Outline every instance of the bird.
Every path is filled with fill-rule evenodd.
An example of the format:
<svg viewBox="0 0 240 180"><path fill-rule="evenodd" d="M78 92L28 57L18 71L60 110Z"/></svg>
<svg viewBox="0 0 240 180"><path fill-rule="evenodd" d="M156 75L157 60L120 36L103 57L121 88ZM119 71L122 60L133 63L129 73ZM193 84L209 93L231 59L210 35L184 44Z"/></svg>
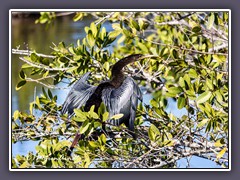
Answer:
<svg viewBox="0 0 240 180"><path fill-rule="evenodd" d="M111 79L107 81L101 82L98 86L94 86L87 83L88 77L89 79L90 72L85 73L73 86L69 92L62 106L61 114L68 114L68 118L71 118L74 114L74 109L78 109L84 106L84 111L88 112L94 104L94 110L96 113L103 102L109 113L109 117L118 114L123 114L123 116L116 120L109 119L107 122L115 126L118 126L122 124L125 124L133 138L137 138L134 132L134 123L138 102L138 100L142 101L142 93L140 89L132 77L126 76L124 75L123 68L129 64L130 64L145 57L143 54L133 54L128 56L121 59L112 66L111 73ZM72 150L77 143L81 135L77 133L70 148Z"/></svg>

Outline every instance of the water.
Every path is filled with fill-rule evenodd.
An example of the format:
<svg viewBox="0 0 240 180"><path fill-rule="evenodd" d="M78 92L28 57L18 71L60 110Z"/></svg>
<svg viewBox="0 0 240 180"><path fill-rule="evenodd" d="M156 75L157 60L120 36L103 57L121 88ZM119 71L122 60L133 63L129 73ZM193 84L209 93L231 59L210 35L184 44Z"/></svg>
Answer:
<svg viewBox="0 0 240 180"><path fill-rule="evenodd" d="M84 18L84 20L80 22L73 22L71 18L67 17L57 18L53 26L50 26L48 30L44 25L35 24L35 19L31 18L25 19L12 19L12 48L21 47L18 49L27 49L32 50L34 49L38 52L48 54L52 51L49 47L53 43L58 44L61 40L67 44L76 43L78 39L82 39L85 35L84 27L89 25L94 20L91 16ZM15 86L20 80L18 74L23 63L19 59L19 55L12 55L12 61L11 65L12 71L12 86L11 90L12 96L12 104L11 102L12 114L15 110L24 111L28 111L29 103L34 100L34 90L36 86L36 95L40 95L42 91L42 86L35 83L29 83L23 87L18 91L15 90ZM26 155L29 151L35 152L35 146L39 143L36 141L26 141L24 142L18 142L12 145L12 155L15 156L18 154L22 155ZM208 160L205 160L194 155L191 160L190 167L194 168L198 167L219 168L216 164ZM170 99L169 105L166 111L174 114L175 116L180 117L185 114L186 114L186 110L178 110L176 103ZM63 103L69 89L64 90L52 90L53 94L58 96L58 100L57 102L59 105ZM187 166L186 159L182 159L178 161L178 166L184 168ZM150 94L146 94L148 95L144 95L143 100L145 104L149 104L149 100L152 98ZM104 26L108 32L112 28L110 23L105 23ZM111 47L108 49L111 51Z"/></svg>
<svg viewBox="0 0 240 180"><path fill-rule="evenodd" d="M50 54L51 50L50 46L53 46L52 43L58 44L60 41L64 41L67 44L76 43L77 39L82 39L85 35L84 27L89 25L94 19L90 17L86 17L83 21L74 23L71 18L67 17L57 19L54 23L54 26L50 26L47 30L45 25L35 24L35 19L31 18L25 19L12 19L12 48L21 47L18 49L27 49L31 50L35 49L37 52L41 52L45 54ZM20 71L21 65L24 63L18 59L20 55L12 55L12 113L16 110L24 111L28 109L28 103L33 101L34 88L36 87L38 96L41 92L41 86L35 83L30 83L27 85L22 87L22 89L18 91L15 91L15 87L17 83L20 80L17 73ZM52 93L58 93L55 89Z"/></svg>

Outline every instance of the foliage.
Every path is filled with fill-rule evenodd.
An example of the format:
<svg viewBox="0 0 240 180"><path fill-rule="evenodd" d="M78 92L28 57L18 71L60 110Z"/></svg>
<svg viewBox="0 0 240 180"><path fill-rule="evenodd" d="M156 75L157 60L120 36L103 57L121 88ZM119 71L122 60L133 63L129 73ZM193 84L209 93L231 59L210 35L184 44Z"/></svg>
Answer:
<svg viewBox="0 0 240 180"><path fill-rule="evenodd" d="M195 155L212 160L224 167L228 167L228 150L229 104L228 88L229 84L228 69L228 12L97 12L92 14L96 19L89 27L85 27L86 36L81 40L77 40L77 45L61 42L53 48L51 55L44 55L33 51L19 58L25 62L19 74L21 80L16 86L16 90L21 90L21 87L33 81L45 86L42 90L42 95L29 104L29 113L15 111L12 118L12 141L36 140L40 142L36 148L36 154L30 153L25 156L17 156L12 158L12 168L86 168L90 167L105 168L177 168L177 160ZM135 140L130 137L127 128L123 126L108 128L106 133L99 133L103 123L109 118L106 109L102 104L97 114L92 109L88 112L84 112L80 109L75 109L75 115L70 122L66 115L60 115L61 106L57 105L57 96L52 95L51 88L58 88L58 84L65 79L70 79L72 84L83 74L88 71L92 72L90 83L97 84L101 81L106 80L111 76L111 66L119 59L133 53L155 55L128 66L125 70L134 77L138 83L147 92L153 94L149 104L141 103L138 108L135 123L135 131L138 138ZM84 135L85 139L80 140L71 157L67 157L67 150L77 130ZM178 109L187 112L181 116L166 111L171 99L175 101ZM37 21L41 23L47 23L53 21L54 13L44 13ZM85 16L90 14L78 12L74 17L74 21L82 20ZM112 30L107 31L103 24L107 21L112 24ZM43 112L39 118L35 116L34 111ZM121 133L121 137L113 137L112 132ZM112 52L108 51L110 46L114 47ZM40 77L34 78L35 73ZM114 118L118 118L122 115L118 115ZM81 127L77 125L82 122ZM149 127L146 122L150 123Z"/></svg>

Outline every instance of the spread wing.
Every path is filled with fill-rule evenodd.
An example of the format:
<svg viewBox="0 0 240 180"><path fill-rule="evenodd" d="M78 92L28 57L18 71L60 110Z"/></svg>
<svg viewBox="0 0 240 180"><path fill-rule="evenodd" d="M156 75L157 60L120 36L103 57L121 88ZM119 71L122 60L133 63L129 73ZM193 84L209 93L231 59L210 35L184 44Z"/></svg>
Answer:
<svg viewBox="0 0 240 180"><path fill-rule="evenodd" d="M110 123L117 126L123 123L132 131L134 130L134 123L136 112L138 101L138 99L142 101L142 94L139 88L132 78L131 77L127 77L119 88L115 89L116 88L110 88L104 89L102 95L102 99L107 108L109 112L110 117L116 114L122 113L124 116L118 120L109 120L109 124Z"/></svg>
<svg viewBox="0 0 240 180"><path fill-rule="evenodd" d="M70 91L67 96L62 108L62 114L64 114L68 113L70 119L74 114L74 111L72 111L76 108L79 108L85 105L86 102L93 93L95 91L96 87L88 84L87 81L88 78L90 74L90 72L88 72L85 74L75 83Z"/></svg>

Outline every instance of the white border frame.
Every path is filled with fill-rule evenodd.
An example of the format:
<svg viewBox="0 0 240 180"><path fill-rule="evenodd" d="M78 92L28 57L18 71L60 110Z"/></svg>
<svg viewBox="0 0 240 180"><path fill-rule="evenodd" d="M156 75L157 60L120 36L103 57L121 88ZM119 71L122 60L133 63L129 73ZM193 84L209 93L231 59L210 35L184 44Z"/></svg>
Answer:
<svg viewBox="0 0 240 180"><path fill-rule="evenodd" d="M117 11L124 12L128 11L137 12L144 12L150 11L148 12L160 11L164 12L169 11L186 12L184 11L201 11L205 12L210 11L224 11L229 13L229 47L228 45L229 51L228 61L229 79L229 103L228 101L229 109L229 168L227 169L220 169L214 168L210 169L203 168L189 169L185 168L173 169L96 169L63 169L65 168L54 169L12 169L11 164L12 153L11 132L12 132L11 125L11 118L9 121L9 171L110 171L165 171L231 171L231 10L229 9L10 9L9 12L9 117L13 116L12 115L12 100L11 83L12 79L11 75L12 69L11 65L12 61L11 45L11 36L12 32L11 25L12 20L11 22L12 17L11 16L12 12L18 11L19 12L30 12L37 11L35 12L44 11L49 11L58 12L67 11L74 12L78 11L87 12L97 12L95 11L104 12L110 12Z"/></svg>

